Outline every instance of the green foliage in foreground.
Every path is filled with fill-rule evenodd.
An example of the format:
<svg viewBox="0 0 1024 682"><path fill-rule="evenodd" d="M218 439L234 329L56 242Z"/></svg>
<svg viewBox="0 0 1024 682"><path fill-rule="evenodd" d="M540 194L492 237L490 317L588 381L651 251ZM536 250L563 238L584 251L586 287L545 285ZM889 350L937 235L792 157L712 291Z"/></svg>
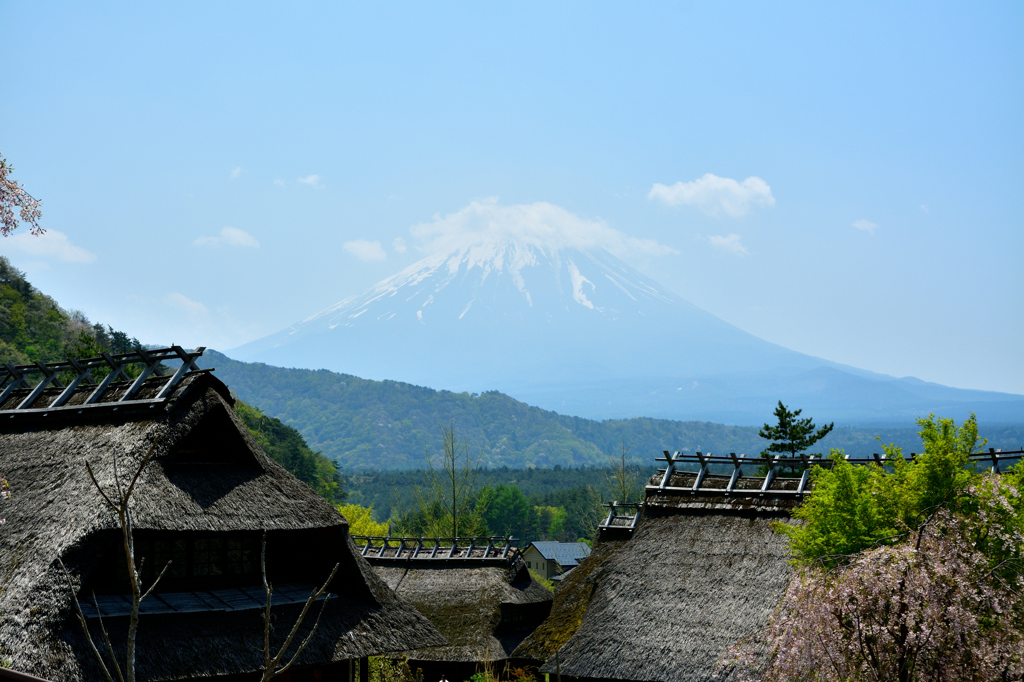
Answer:
<svg viewBox="0 0 1024 682"><path fill-rule="evenodd" d="M248 430L267 454L299 479L314 489L319 495L332 502L341 502L345 496L340 475L334 463L309 447L299 432L275 418L265 415L258 409L240 400L236 400L235 411Z"/></svg>
<svg viewBox="0 0 1024 682"><path fill-rule="evenodd" d="M885 446L885 466L849 464L840 451L832 450L832 468L813 467L814 489L806 502L794 511L793 516L805 523L795 526L780 523L776 528L789 537L796 561L803 564L820 562L830 567L841 565L858 552L883 544L894 544L926 522L935 511L942 508L961 514L972 514L972 496L967 493L980 479L968 457L987 442L978 438L978 425L973 415L958 428L953 420L931 416L917 421L925 451L910 462L905 462L900 447ZM1024 466L1018 465L1002 477L1003 482L1024 493ZM1024 531L1024 504L1019 496L1012 503L1018 508L1008 516L1010 524Z"/></svg>

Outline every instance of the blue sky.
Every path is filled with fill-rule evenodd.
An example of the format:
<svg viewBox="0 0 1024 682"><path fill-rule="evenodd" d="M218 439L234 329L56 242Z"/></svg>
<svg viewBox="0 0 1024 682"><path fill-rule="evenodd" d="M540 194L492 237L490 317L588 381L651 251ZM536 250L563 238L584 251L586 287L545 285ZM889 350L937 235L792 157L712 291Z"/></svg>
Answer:
<svg viewBox="0 0 1024 682"><path fill-rule="evenodd" d="M270 333L351 295L423 256L412 228L494 196L502 206L546 202L658 247L624 254L630 263L701 307L758 336L810 354L872 370L959 386L1024 393L1024 190L1024 5L1017 3L835 3L447 4L423 8L409 4L45 3L0 1L0 27L5 67L0 123L0 150L16 168L15 177L43 203L44 242L23 235L0 242L0 250L60 303L149 341L228 348Z"/></svg>

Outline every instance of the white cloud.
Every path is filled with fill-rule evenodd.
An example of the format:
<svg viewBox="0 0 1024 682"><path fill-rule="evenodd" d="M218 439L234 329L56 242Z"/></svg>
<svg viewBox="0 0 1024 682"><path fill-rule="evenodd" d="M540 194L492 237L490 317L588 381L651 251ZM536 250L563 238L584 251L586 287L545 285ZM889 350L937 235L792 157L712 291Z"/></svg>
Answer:
<svg viewBox="0 0 1024 682"><path fill-rule="evenodd" d="M240 176L242 172L242 168L238 166L234 166L231 171L230 175L231 179L236 179Z"/></svg>
<svg viewBox="0 0 1024 682"><path fill-rule="evenodd" d="M319 189L323 186L320 184L321 178L318 174L312 174L305 177L301 177L297 179L297 182L309 185L315 189Z"/></svg>
<svg viewBox="0 0 1024 682"><path fill-rule="evenodd" d="M404 239L400 237L393 240L393 249L398 253L404 253L408 250Z"/></svg>
<svg viewBox="0 0 1024 682"><path fill-rule="evenodd" d="M243 230L232 227L225 227L220 232L220 236L209 236L199 237L192 243L197 246L211 246L218 247L223 245L226 246L238 247L259 248L259 243L254 237Z"/></svg>
<svg viewBox="0 0 1024 682"><path fill-rule="evenodd" d="M194 301L179 293L174 292L167 294L164 298L164 303L173 308L191 315L204 315L209 312L205 305L198 301Z"/></svg>
<svg viewBox="0 0 1024 682"><path fill-rule="evenodd" d="M927 204L922 204L920 207L923 213L930 213L929 208Z"/></svg>
<svg viewBox="0 0 1024 682"><path fill-rule="evenodd" d="M96 256L87 250L72 244L66 234L54 229L49 229L44 233L36 237L28 232L21 232L5 238L0 239L0 247L6 252L17 252L44 259L52 259L72 263L90 263L96 261Z"/></svg>
<svg viewBox="0 0 1024 682"><path fill-rule="evenodd" d="M873 232L880 226L865 219L860 219L853 222L852 226L859 230L866 231L873 234Z"/></svg>
<svg viewBox="0 0 1024 682"><path fill-rule="evenodd" d="M460 211L442 216L438 213L431 222L413 226L409 232L424 243L424 250L431 252L444 251L498 241L510 241L551 250L562 248L604 248L618 255L638 252L656 255L677 253L674 249L650 239L639 239L627 236L598 219L593 220L582 218L558 206L545 202L505 206L499 205L495 198L472 202Z"/></svg>
<svg viewBox="0 0 1024 682"><path fill-rule="evenodd" d="M776 203L769 186L763 179L756 177L749 177L741 182L728 178L723 178L709 173L696 180L684 183L680 181L671 186L655 183L647 196L651 200L658 199L670 206L685 205L695 206L706 214L717 217L721 212L733 217L745 216L753 205L772 206Z"/></svg>
<svg viewBox="0 0 1024 682"><path fill-rule="evenodd" d="M287 184L281 179L275 179L272 183L278 186L283 187Z"/></svg>
<svg viewBox="0 0 1024 682"><path fill-rule="evenodd" d="M708 240L711 245L715 247L741 256L749 254L748 250L740 243L741 236L733 233L726 236L709 236Z"/></svg>
<svg viewBox="0 0 1024 682"><path fill-rule="evenodd" d="M344 249L361 260L366 261L376 261L385 260L387 256L379 241L357 240L345 242L343 246Z"/></svg>

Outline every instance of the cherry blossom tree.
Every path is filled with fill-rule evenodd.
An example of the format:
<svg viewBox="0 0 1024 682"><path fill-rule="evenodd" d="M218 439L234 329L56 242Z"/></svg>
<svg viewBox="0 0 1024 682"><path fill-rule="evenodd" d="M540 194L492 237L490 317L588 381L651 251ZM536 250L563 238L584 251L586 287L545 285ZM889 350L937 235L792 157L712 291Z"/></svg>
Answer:
<svg viewBox="0 0 1024 682"><path fill-rule="evenodd" d="M787 680L829 681L870 680L901 682L955 680L1019 680L1024 674L1024 578L1020 557L1024 556L1024 534L1021 527L1021 493L1013 475L1004 480L989 474L966 491L974 513L955 513L942 506L899 542L859 552L841 563L817 561L799 566L783 600L765 631L733 648L723 664L746 673L741 678L771 682Z"/></svg>
<svg viewBox="0 0 1024 682"><path fill-rule="evenodd" d="M18 226L18 218L15 211L17 210L21 221L30 226L31 234L39 235L46 231L37 223L41 217L41 202L34 198L16 181L8 176L15 170L10 166L5 158L0 153L0 234L5 237L10 235Z"/></svg>
<svg viewBox="0 0 1024 682"><path fill-rule="evenodd" d="M0 475L0 501L9 499L11 495L8 482L6 478ZM5 522L5 518L0 517L0 525L3 525Z"/></svg>

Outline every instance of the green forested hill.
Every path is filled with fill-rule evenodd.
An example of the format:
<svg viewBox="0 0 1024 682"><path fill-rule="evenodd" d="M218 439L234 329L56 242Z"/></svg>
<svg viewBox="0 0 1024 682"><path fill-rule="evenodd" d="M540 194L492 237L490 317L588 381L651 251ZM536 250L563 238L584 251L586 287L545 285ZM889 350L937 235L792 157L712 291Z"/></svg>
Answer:
<svg viewBox="0 0 1024 682"><path fill-rule="evenodd" d="M50 362L72 357L78 358L94 356L101 352L123 353L139 345L139 340L100 324L92 324L81 312L64 310L51 298L40 292L26 280L24 274L12 266L7 258L0 256L0 363L25 364L38 361Z"/></svg>
<svg viewBox="0 0 1024 682"><path fill-rule="evenodd" d="M129 352L141 345L138 340L110 327L91 323L81 312L64 310L51 298L40 292L27 281L24 274L12 266L7 258L0 256L0 363L25 364L37 361L49 362L72 358L96 357L101 351L115 354ZM269 455L328 500L336 501L344 498L337 469L332 462L310 448L298 431L240 401L235 407L242 421Z"/></svg>
<svg viewBox="0 0 1024 682"><path fill-rule="evenodd" d="M644 418L596 421L561 415L530 406L498 392L475 394L439 391L393 381L374 381L323 370L286 369L257 363L243 363L209 350L202 360L244 400L299 430L312 447L335 460L344 472L423 468L425 448L436 455L440 450L440 424L453 420L458 435L467 439L474 454L482 450L481 463L487 467L551 467L606 466L625 443L632 457L647 465L664 449L757 453L767 444L757 436L757 428ZM838 428L818 445L825 453L829 447L843 448L852 455L879 451L876 436L912 451L921 446L912 424L904 428ZM1024 439L1024 429L1007 428L983 432L996 447L1017 447ZM810 415L820 422L829 422L829 415Z"/></svg>

